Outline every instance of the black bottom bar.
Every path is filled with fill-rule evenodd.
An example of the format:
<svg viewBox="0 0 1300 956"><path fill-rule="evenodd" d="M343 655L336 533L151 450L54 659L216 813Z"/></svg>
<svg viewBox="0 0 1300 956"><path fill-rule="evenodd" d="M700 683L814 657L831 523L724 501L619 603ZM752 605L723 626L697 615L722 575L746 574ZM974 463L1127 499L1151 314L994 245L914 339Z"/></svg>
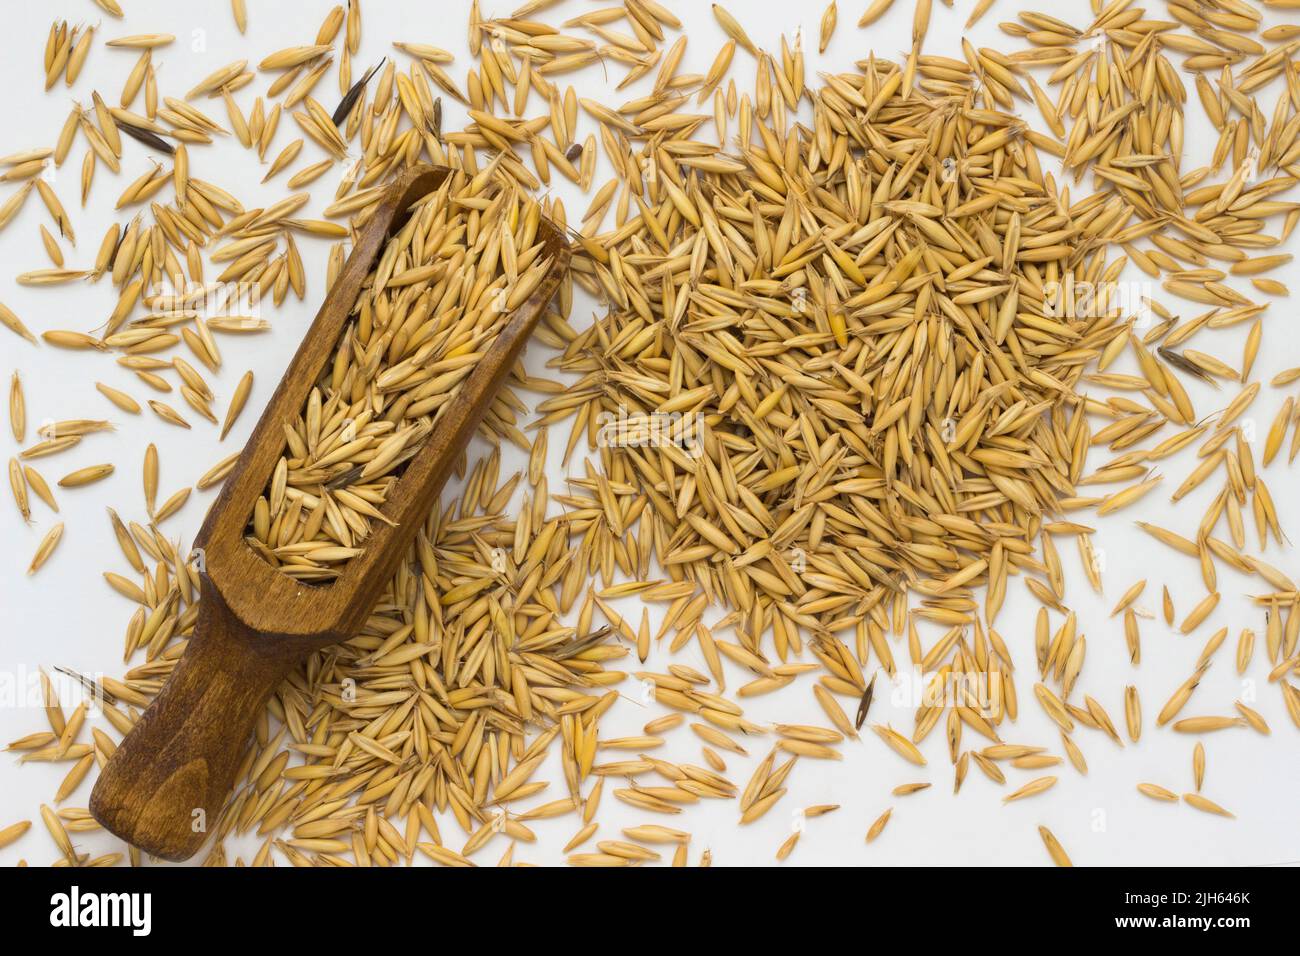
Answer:
<svg viewBox="0 0 1300 956"><path fill-rule="evenodd" d="M869 869L714 869L670 874L656 868L610 873L568 869L547 874L448 870L323 871L147 868L135 869L15 869L5 871L4 924L12 934L93 935L131 945L133 940L177 942L274 942L384 945L384 938L418 936L433 947L463 939L515 946L526 939L570 948L638 940L699 938L700 931L737 952L749 936L770 952L775 931L820 947L833 936L848 942L858 934L890 931L928 947L950 938L1026 943L1040 936L1074 945L1093 938L1198 938L1229 947L1246 934L1263 929L1275 938L1294 930L1296 870L1286 867L1241 869Z"/></svg>

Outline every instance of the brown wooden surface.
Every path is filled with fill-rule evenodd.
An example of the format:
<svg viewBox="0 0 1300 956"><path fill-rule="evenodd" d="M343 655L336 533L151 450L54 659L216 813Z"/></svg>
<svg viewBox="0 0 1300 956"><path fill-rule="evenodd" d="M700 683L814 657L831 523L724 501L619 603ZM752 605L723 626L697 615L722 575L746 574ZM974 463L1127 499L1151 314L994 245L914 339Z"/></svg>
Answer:
<svg viewBox="0 0 1300 956"><path fill-rule="evenodd" d="M395 524L376 523L362 554L348 562L335 582L313 587L278 571L249 548L243 537L252 511L284 449L283 425L296 420L332 355L365 281L390 235L403 225L410 205L442 184L448 170L425 166L404 172L369 222L290 365L195 541L205 554L201 610L189 647L165 687L101 772L91 796L90 811L111 832L153 854L172 861L190 857L203 845L207 834L194 825L199 810L211 827L234 783L242 750L265 701L290 669L312 651L347 638L362 626L439 494L452 469L560 283L571 253L562 233L543 218L540 231L553 265L539 288L515 314L443 414L420 452L409 462L381 511Z"/></svg>

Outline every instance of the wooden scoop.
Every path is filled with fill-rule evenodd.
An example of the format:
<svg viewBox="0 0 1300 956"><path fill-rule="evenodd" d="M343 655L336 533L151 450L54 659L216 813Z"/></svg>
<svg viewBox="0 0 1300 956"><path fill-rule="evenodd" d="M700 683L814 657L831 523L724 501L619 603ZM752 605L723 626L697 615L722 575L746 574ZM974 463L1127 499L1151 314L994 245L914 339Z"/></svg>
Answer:
<svg viewBox="0 0 1300 956"><path fill-rule="evenodd" d="M349 638L362 627L435 502L459 456L513 365L568 269L570 250L561 231L543 218L540 230L551 265L540 286L510 319L395 484L382 511L392 524L376 522L361 554L348 561L335 581L318 587L300 582L272 567L245 543L246 525L286 445L282 426L295 420L332 357L364 283L390 237L408 220L410 205L439 188L451 170L424 165L408 170L397 180L367 225L283 378L195 541L202 554L200 613L188 646L165 686L104 767L91 794L90 812L104 827L135 846L166 860L184 860L199 851L230 792L247 742L266 701L289 671L311 652Z"/></svg>

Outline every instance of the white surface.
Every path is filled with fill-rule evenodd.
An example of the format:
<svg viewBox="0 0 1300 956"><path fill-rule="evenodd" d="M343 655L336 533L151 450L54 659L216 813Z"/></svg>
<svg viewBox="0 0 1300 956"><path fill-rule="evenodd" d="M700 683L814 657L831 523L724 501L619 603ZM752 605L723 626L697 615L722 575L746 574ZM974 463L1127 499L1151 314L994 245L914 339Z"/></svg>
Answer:
<svg viewBox="0 0 1300 956"><path fill-rule="evenodd" d="M1167 498L1195 463L1191 450L1159 464L1166 482L1134 511L1096 520L1095 546L1105 551L1104 598L1091 594L1070 540L1059 542L1089 656L1078 687L1099 700L1122 728L1124 684L1139 686L1145 717L1141 745L1120 748L1096 731L1075 733L1091 768L1084 778L1067 765L1055 770L1061 783L1043 796L1004 806L1002 796L1040 773L1005 767L1009 786L997 787L973 766L957 798L941 726L924 743L928 767L907 765L872 734L843 746L843 762L801 761L789 779L789 793L763 820L740 829L735 802L704 801L676 818L656 818L615 801L608 781L596 839L615 839L621 827L654 821L692 832L691 862L708 846L717 865L770 864L802 806L836 802L842 809L810 822L789 863L809 865L1046 864L1036 825L1048 825L1078 864L1275 864L1300 860L1300 746L1275 686L1267 685L1263 614L1244 595L1269 589L1219 564L1220 607L1192 636L1181 636L1156 619L1142 621L1142 666L1128 665L1121 621L1107 616L1116 599L1139 577L1150 581L1139 604L1158 611L1161 585L1169 585L1180 620L1205 593L1197 563L1157 544L1132 526L1139 516L1190 535L1221 483L1217 477L1172 509ZM128 520L144 520L139 464L150 440L161 449L162 499L196 478L243 442L322 296L326 242L300 242L309 275L307 302L267 308L273 334L220 341L225 367L212 381L222 414L243 370L254 369L258 381L239 425L225 443L174 394L163 397L196 423L189 432L111 407L92 387L98 379L143 399L156 396L106 356L29 346L0 328L0 377L6 390L11 369L22 371L29 412L28 444L42 420L108 417L117 433L90 436L74 451L33 463L51 483L72 469L111 460L118 473L89 489L56 490L67 532L55 556L34 579L23 572L53 516L37 501L31 526L24 526L7 500L0 512L0 742L46 728L40 708L14 700L14 687L33 680L38 665L121 674L122 634L133 607L105 586L100 571L126 573L103 509L111 504ZM249 35L237 36L227 1L122 0L126 21L104 20L76 90L42 91L41 53L51 18L91 21L100 15L88 0L55 0L44 4L8 4L0 52L2 153L54 144L73 96L88 104L93 87L115 103L136 55L104 47L99 39L148 32L173 32L178 42L156 53L162 94L179 95L220 65L311 41L331 2L250 0ZM1151 780L1179 793L1192 789L1191 753L1196 738L1154 728L1154 715L1191 670L1207 637L1222 625L1231 633L1184 714L1231 713L1233 699L1255 693L1273 736L1238 729L1204 736L1209 761L1203 793L1238 814L1228 821L1137 794L1135 783ZM847 70L870 49L892 58L908 46L912 5L900 0L888 16L864 32L855 25L867 1L840 3L839 26L825 58L815 52L822 6L764 1L731 5L757 44L779 51L779 35L802 29L810 84L821 69ZM116 300L109 283L53 289L19 288L12 276L47 264L36 230L49 217L35 195L0 237L0 297L35 330L98 328ZM364 0L365 29L353 76L393 51L393 39L433 43L457 54L451 73L462 83L469 63L465 32L467 1ZM127 139L121 176L99 167L88 210L79 208L79 169L85 146L80 139L55 185L77 228L77 249L65 249L70 266L91 264L120 190L153 163L154 155ZM49 863L57 853L39 825L38 804L50 800L68 765L19 765L15 755L0 755L0 827L22 818L35 821L31 833L0 853L0 863ZM1001 729L1006 741L1046 746L1060 754L1058 734L1033 700L1033 618L1038 605L1014 578L997 625L1016 657L1021 717ZM291 170L263 188L257 155L229 141L190 149L193 174L228 188L249 205L281 199L288 175L323 157L310 141ZM1251 377L1266 383L1249 414L1261 439L1287 392L1266 385L1276 370L1300 364L1291 302L1279 299L1265 316L1264 345ZM812 674L781 693L745 700L747 716L760 722L826 723L811 694ZM705 73L724 37L705 3L675 4L691 38L680 71ZM603 738L634 734L663 709L641 704L640 685L631 679L620 687L625 698L601 722ZM518 860L555 864L579 823L572 816L531 823L539 842L516 849ZM970 3L962 0L953 10L936 3L925 52L956 57ZM566 78L581 94L614 104L642 94L646 84L614 91L625 70L613 64ZM1300 529L1297 473L1281 457L1262 471L1287 529ZM881 674L871 718L911 731L912 709ZM1214 138L1190 89L1186 170L1202 163ZM973 43L1008 51L1021 45L995 29L1016 7L1004 0L971 32ZM1238 362L1246 326L1197 335L1191 346ZM198 493L163 529L188 545L214 493ZM748 758L726 753L727 776L741 788L771 744L770 738L750 741ZM683 725L656 755L701 766L700 741ZM1236 394L1230 383L1219 391L1183 377L1202 417ZM1245 626L1259 634L1256 655L1244 679L1233 666L1238 631ZM730 71L741 93L753 87L754 59L740 49ZM536 16L554 24L595 8L572 0ZM565 472L558 459L567 427L552 434L551 490L559 493ZM1083 27L1090 18L1087 2L1055 4L1050 12ZM337 171L318 181L307 215L317 215L333 194ZM535 802L558 798L564 782L556 759L535 776L553 783ZM891 804L894 815L883 836L869 847L862 840L868 825ZM1271 543L1263 558L1296 577L1300 562ZM78 840L88 853L120 849L120 842L100 832ZM571 221L577 222L589 200L561 182ZM261 75L236 97L246 112L269 81ZM926 780L933 788L902 799L889 794L899 783ZM596 305L579 294L571 321L585 327ZM286 116L269 157L300 135ZM460 129L461 108L444 97L444 130ZM333 72L317 88L328 109L338 100ZM229 841L228 856L252 857L257 841ZM483 0L484 15L509 15L511 0ZM492 863L507 847L498 836L475 859ZM550 350L534 345L527 364L540 374ZM663 671L670 662L666 647L656 648L646 668ZM705 670L692 642L675 660ZM1202 308L1163 296L1173 311L1196 315ZM459 827L444 819L443 839L459 848ZM17 452L6 424L0 440L4 460ZM65 804L85 807L91 784L85 783ZM1260 98L1264 114L1272 116L1276 82ZM1286 268L1275 276L1300 287L1300 268ZM220 101L203 101L199 106L224 123ZM729 688L749 679L728 663ZM1028 121L1043 128L1035 109L1018 102ZM624 601L624 612L639 619L638 601ZM895 641L895 658L907 661L906 643ZM1094 467L1111 456L1102 448L1090 458ZM1258 544L1248 513L1249 551ZM967 728L964 746L980 746ZM939 632L924 630L926 648Z"/></svg>

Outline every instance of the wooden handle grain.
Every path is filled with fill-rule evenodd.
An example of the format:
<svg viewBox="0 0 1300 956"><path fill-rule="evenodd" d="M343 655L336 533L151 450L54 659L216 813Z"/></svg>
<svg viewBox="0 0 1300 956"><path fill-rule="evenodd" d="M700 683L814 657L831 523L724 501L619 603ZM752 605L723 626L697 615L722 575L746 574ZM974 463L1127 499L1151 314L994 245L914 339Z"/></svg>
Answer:
<svg viewBox="0 0 1300 956"><path fill-rule="evenodd" d="M202 847L233 787L245 746L267 700L291 668L313 651L349 637L362 625L399 564L470 437L517 360L531 332L562 282L572 254L563 233L544 219L540 225L551 267L544 281L518 309L444 411L433 433L407 467L383 508L388 521L373 530L362 554L348 561L340 578L329 586L313 587L284 575L252 553L245 540L247 521L284 446L283 427L298 414L333 350L388 236L402 221L413 202L437 188L450 171L432 167L416 167L401 173L368 223L267 408L196 541L206 553L207 571L202 578L202 600L193 638L165 686L105 766L91 795L90 812L108 830L150 853L168 860L186 860Z"/></svg>
<svg viewBox="0 0 1300 956"><path fill-rule="evenodd" d="M205 576L202 599L204 611L184 655L158 697L146 711L101 772L91 795L90 809L95 818L117 836L155 856L176 862L194 855L205 842L233 786L244 749L266 701L301 655L279 642L251 633L238 621Z"/></svg>

